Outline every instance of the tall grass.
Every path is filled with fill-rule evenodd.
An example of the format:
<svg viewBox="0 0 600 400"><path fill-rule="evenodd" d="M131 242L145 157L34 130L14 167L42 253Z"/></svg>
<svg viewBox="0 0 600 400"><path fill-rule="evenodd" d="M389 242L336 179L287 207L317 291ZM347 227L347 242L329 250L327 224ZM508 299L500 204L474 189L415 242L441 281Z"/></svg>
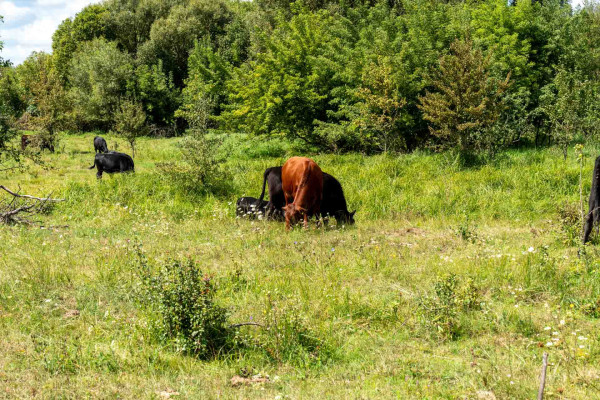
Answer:
<svg viewBox="0 0 600 400"><path fill-rule="evenodd" d="M259 196L264 168L282 164L293 148L270 143L264 153L257 142L254 157L232 154L225 164L231 176L228 191L218 196L185 191L156 171L156 163L179 160L178 139L140 139L134 174L106 176L99 182L91 170L93 134L64 137L58 154L43 154L50 169L33 166L28 172L1 176L3 184L34 194L48 194L67 199L42 218L45 228L0 227L0 381L7 398L49 397L62 398L102 397L149 398L169 388L186 398L307 398L476 398L483 392L493 392L497 398L532 398L535 394L541 353L548 350L553 367L549 370L548 397L595 398L600 357L600 338L597 334L600 298L599 253L592 244L580 250L567 212L579 203L579 165L571 154L565 162L559 150L509 150L488 164L466 168L445 154L380 155L312 155L323 169L337 177L342 184L351 210L357 208L355 227L285 231L281 223L235 219L235 200L242 195ZM215 286L214 303L227 312L229 324L252 322L261 324L236 327L234 350L207 361L179 353L152 335L153 316L133 296L142 284L136 271L136 242L157 265L174 265L190 258L198 261ZM271 377L269 384L231 388L228 380L235 374L249 376L260 373ZM127 148L120 139L107 136L109 147ZM591 178L592 161L584 162L583 177ZM596 148L586 148L587 160L592 160ZM590 179L584 179L583 193L589 193Z"/></svg>

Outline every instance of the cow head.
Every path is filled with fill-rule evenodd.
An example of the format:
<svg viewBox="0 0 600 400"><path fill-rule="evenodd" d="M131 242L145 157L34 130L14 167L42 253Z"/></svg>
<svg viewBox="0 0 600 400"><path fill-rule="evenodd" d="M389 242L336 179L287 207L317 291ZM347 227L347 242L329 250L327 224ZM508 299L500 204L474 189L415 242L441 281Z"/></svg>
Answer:
<svg viewBox="0 0 600 400"><path fill-rule="evenodd" d="M356 211L350 212L341 210L340 209L335 216L338 222L350 225L355 224L354 215Z"/></svg>
<svg viewBox="0 0 600 400"><path fill-rule="evenodd" d="M303 216L303 214L307 212L307 210L292 203L291 203L284 207L283 206L284 215L285 213L286 224L294 224L298 222Z"/></svg>

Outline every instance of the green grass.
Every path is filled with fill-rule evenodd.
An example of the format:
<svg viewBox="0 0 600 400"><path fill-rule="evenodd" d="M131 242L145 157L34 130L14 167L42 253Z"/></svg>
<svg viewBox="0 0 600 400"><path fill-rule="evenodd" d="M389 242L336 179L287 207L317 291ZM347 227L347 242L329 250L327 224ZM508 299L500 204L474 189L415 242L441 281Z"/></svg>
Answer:
<svg viewBox="0 0 600 400"><path fill-rule="evenodd" d="M232 191L226 196L200 196L184 193L156 171L157 162L178 159L176 139L146 139L139 142L135 174L107 176L100 182L88 168L93 160L92 134L64 137L58 153L42 155L47 167L32 166L28 171L0 176L1 183L33 195L48 195L67 199L41 217L44 227L0 226L0 398L159 398L158 393L169 388L180 393L177 398L355 398L476 399L488 390L499 399L536 397L542 352L549 352L546 398L590 399L600 396L600 324L594 307L600 298L600 263L595 245L588 246L581 257L570 232L578 231L560 216L578 209L579 196L579 167L572 153L565 163L556 149L506 151L489 165L462 169L451 156L420 153L398 156L314 155L321 168L341 180L351 210L357 208L355 227L285 232L281 223L235 219L234 206L237 196L259 196L264 168L282 163L289 154L272 142L262 151L259 144L246 156L234 152L225 165L233 177ZM141 284L137 270L136 244L155 264L191 257L216 281L218 304L230 310L229 322L297 320L324 347L317 351L301 351L281 339L294 332L284 324L279 333L251 326L238 329L245 345L208 362L178 353L168 342L159 341L151 328L152 317L135 297ZM244 369L270 375L270 383L233 388L228 380ZM447 298L436 295L435 287L453 273L460 284ZM584 192L587 196L596 148L587 148L584 170ZM109 147L129 151L123 141L107 136ZM462 307L465 295L476 300L473 307ZM456 330L451 338L442 330L450 323Z"/></svg>

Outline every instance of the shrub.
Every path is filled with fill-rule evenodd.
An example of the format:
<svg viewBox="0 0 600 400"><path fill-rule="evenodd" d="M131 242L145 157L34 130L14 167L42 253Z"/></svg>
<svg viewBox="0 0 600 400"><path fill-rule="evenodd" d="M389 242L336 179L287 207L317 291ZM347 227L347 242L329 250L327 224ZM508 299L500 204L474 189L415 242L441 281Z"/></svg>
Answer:
<svg viewBox="0 0 600 400"><path fill-rule="evenodd" d="M434 90L427 93L419 99L420 103L419 107L423 113L423 118L431 123L430 130L441 148L454 148L462 152L488 150L497 144L498 139L491 136L494 131L489 129L497 121L504 106L502 99L504 93L509 86L510 75L503 81L492 78L490 74L490 56L484 56L482 52L473 48L473 43L469 40L462 41L456 40L450 47L452 54L440 57L439 66L431 78Z"/></svg>
<svg viewBox="0 0 600 400"><path fill-rule="evenodd" d="M179 145L180 150L182 154L182 161L178 162L170 162L158 164L160 171L175 185L183 189L187 193L194 193L198 194L211 193L226 193L229 189L230 176L222 167L223 159L217 156L218 144L217 140L211 140L199 135L193 135L185 138Z"/></svg>
<svg viewBox="0 0 600 400"><path fill-rule="evenodd" d="M146 124L146 115L141 104L127 100L125 100L120 105L119 112L116 113L115 118L115 131L126 139L130 145L132 150L132 156L135 157L135 142L138 137L146 135L148 132L148 128Z"/></svg>
<svg viewBox="0 0 600 400"><path fill-rule="evenodd" d="M261 339L261 348L265 350L270 358L278 362L287 362L297 366L303 366L326 363L333 356L331 347L328 342L320 337L308 324L308 318L298 305L298 301L293 301L283 304L279 304L274 301L271 295L268 295L264 311L265 327L264 333L266 336Z"/></svg>
<svg viewBox="0 0 600 400"><path fill-rule="evenodd" d="M476 309L480 306L480 294L472 279L462 279L453 274L449 274L439 279L434 283L432 295L428 295L422 296L419 300L420 319L423 326L426 329L434 336L441 340L450 340L458 338L465 328L461 322L460 313Z"/></svg>
<svg viewBox="0 0 600 400"><path fill-rule="evenodd" d="M143 283L142 292L142 299L157 318L155 327L161 340L174 342L177 351L206 359L214 357L230 348L231 338L230 331L227 325L228 311L224 308L217 305L214 300L217 290L209 276L203 275L193 260L185 262L174 260L163 264L154 272L144 255L138 250L139 272Z"/></svg>

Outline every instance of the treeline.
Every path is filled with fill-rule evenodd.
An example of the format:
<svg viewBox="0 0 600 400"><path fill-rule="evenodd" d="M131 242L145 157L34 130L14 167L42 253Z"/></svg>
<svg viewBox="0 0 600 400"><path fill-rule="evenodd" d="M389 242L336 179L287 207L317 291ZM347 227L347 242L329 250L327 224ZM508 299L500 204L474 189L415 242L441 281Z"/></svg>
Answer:
<svg viewBox="0 0 600 400"><path fill-rule="evenodd" d="M574 11L564 0L519 0L510 4L505 0L459 1L411 0L365 1L357 0L311 0L292 2L281 0L234 1L230 0L109 0L85 8L72 19L65 20L53 35L53 54L33 53L21 66L2 66L0 81L1 110L14 126L38 130L51 137L59 130L117 130L133 117L147 128L139 132L170 135L184 130L238 132L267 137L284 137L322 151L409 151L422 147L486 152L524 143L557 143L566 149L575 138L595 138L599 135L600 81L600 8L592 3Z"/></svg>

